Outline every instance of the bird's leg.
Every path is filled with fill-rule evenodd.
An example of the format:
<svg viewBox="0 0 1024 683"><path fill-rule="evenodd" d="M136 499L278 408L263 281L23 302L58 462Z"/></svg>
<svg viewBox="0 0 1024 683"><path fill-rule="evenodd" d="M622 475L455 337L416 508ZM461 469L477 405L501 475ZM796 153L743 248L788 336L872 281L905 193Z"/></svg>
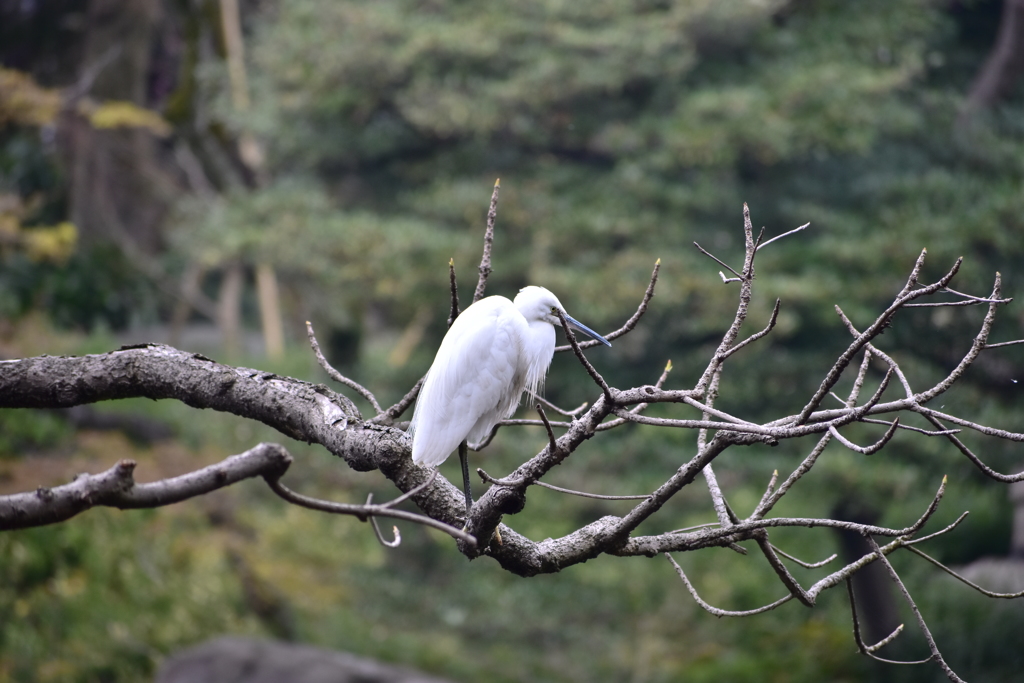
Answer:
<svg viewBox="0 0 1024 683"><path fill-rule="evenodd" d="M467 441L463 440L460 444L458 449L462 470L464 485L464 489L466 504L466 523L468 526L469 516L473 501L472 497L468 461L468 448Z"/></svg>

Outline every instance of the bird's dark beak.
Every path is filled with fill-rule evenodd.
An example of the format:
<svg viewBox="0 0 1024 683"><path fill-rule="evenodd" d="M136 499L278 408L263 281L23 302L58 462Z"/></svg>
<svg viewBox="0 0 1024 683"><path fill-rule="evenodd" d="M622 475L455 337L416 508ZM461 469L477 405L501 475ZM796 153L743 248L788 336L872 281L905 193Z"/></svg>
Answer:
<svg viewBox="0 0 1024 683"><path fill-rule="evenodd" d="M584 325L568 315L563 313L566 319L572 327L586 334L595 340L596 340L609 347L612 346L611 342L588 327Z"/></svg>

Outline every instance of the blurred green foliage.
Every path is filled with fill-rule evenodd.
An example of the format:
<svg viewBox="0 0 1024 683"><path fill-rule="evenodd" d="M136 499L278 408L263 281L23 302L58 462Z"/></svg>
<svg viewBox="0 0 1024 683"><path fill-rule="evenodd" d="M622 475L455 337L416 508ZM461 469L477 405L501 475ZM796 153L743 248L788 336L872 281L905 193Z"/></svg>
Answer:
<svg viewBox="0 0 1024 683"><path fill-rule="evenodd" d="M734 311L736 295L692 241L739 267L743 201L768 238L810 221L810 228L761 252L749 327L760 328L778 296L783 308L774 334L730 360L718 406L751 419L775 417L799 408L849 339L832 306L863 327L898 291L920 249L930 250L924 277L935 278L963 254L957 289L985 296L998 269L1007 296L1023 295L1024 106L1015 98L965 124L957 119L964 94L994 39L998 2L787 0L454 2L294 0L262 4L247 47L254 106L242 114L228 106L225 69L190 54L172 120L184 127L192 109L213 117L229 134L251 133L267 147L268 187L180 200L172 220L169 262L270 261L301 298L300 313L359 353L338 363L386 402L398 399L428 366L448 314L447 260L454 256L465 304L472 288L491 183L502 178L491 292L509 295L528 282L551 287L575 316L600 330L617 326L637 304L656 258L663 259L658 293L642 327L593 359L616 386L652 382L671 357L673 387L696 379ZM877 668L855 652L845 596L827 593L813 612L792 604L748 620L715 620L699 610L664 560L604 559L528 581L499 572L487 559L468 563L434 532L404 527L402 548L384 553L363 524L280 506L253 481L220 498L233 522L199 504L148 513L89 512L68 525L0 536L0 680L138 681L165 653L223 631L276 634L417 666L461 680L805 681L942 680L937 668ZM893 527L917 518L946 473L951 483L933 528L971 509L964 526L926 549L942 561L956 564L1007 551L1010 515L1004 488L986 480L945 441L903 433L871 459L831 446L813 472L777 509L778 515L832 515L842 502L856 501ZM116 256L81 253L61 270L7 263L0 277L0 305L7 316L44 304L60 325L119 327L162 311L156 298ZM929 565L895 557L953 667L968 680L998 680L1014 667L1020 608L950 589ZM551 476L553 484L604 493L650 491L693 452L694 435L628 427L595 439ZM921 388L945 375L967 348L981 318L973 309L920 309L902 313L880 340ZM1014 430L1024 387L1024 348L985 353L958 388L940 400L947 410ZM717 549L678 558L709 602L732 610L777 600L782 589L763 561ZM810 443L729 451L715 463L718 475L738 512L755 506L773 470L792 472ZM219 415L196 415L183 405L132 405L176 424L186 445L235 452L277 434ZM289 443L299 457L289 481L309 493L361 502L370 487L381 500L394 492L381 478L350 473L320 452ZM526 510L508 522L533 539L555 536L624 507L532 490ZM0 160L7 178L59 187L59 177L23 135L5 138ZM509 471L546 440L540 429L501 434L478 462L492 474ZM713 520L706 492L692 486L645 533ZM593 399L572 358L558 357L547 384L547 397L566 406ZM839 549L830 532L779 530L772 537L787 551L815 561ZM4 416L8 442L56 443L59 427ZM428 310L426 335L401 365L389 359L396 336ZM1020 470L1020 445L976 439L988 462L1001 471ZM292 627L279 624L251 596L253 576L295 614ZM278 369L252 358L253 367L324 381L305 353L297 351ZM1018 306L1002 309L993 339L1021 338L1024 319ZM866 444L878 430L850 427L849 436ZM806 584L823 570L793 570ZM908 628L907 652L924 642Z"/></svg>

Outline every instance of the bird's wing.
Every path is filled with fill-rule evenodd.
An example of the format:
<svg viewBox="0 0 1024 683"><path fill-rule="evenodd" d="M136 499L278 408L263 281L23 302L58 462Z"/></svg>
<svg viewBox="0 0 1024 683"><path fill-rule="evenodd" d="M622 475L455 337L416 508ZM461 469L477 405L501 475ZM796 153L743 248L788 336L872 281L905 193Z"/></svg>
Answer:
<svg viewBox="0 0 1024 683"><path fill-rule="evenodd" d="M413 422L413 461L431 465L440 464L472 433L485 426L487 431L508 412L509 395L513 390L525 321L508 300L501 297L489 297L468 308L457 319L443 340L418 397Z"/></svg>

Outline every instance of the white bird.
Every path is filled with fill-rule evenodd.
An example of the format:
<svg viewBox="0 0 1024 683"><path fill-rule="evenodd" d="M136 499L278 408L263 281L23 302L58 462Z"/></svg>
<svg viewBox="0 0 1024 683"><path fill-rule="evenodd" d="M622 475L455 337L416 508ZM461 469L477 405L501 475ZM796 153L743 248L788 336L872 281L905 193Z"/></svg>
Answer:
<svg viewBox="0 0 1024 683"><path fill-rule="evenodd" d="M524 391L536 392L543 382L552 359L555 345L555 325L561 325L556 310L561 311L571 325L608 346L611 342L569 316L555 295L543 287L530 286L522 288L513 302L502 296L487 297L473 304L458 316L444 338L419 393L411 426L413 437L412 461L430 466L439 466L458 447L462 464L468 516L471 499L465 441L479 442L485 439L498 422L511 416L518 406Z"/></svg>

